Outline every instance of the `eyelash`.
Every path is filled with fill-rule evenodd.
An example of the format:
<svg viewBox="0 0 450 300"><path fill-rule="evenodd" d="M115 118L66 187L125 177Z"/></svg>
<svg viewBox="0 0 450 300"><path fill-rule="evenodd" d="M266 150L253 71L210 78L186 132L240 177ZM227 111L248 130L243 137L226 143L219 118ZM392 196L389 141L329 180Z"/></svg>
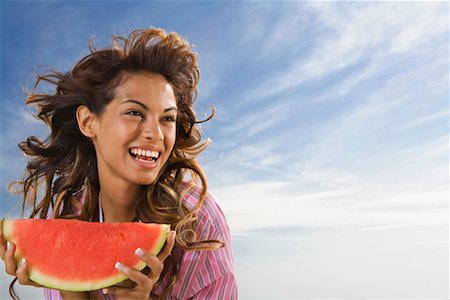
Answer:
<svg viewBox="0 0 450 300"><path fill-rule="evenodd" d="M176 117L170 116L165 116L167 117L163 117L163 118L165 121L174 122L176 121Z"/></svg>
<svg viewBox="0 0 450 300"><path fill-rule="evenodd" d="M139 111L135 110L132 110L125 113L126 114L132 116L138 116L142 118L144 118L144 114ZM170 122L174 122L176 121L176 117L172 116L166 116L162 118L164 119L162 120Z"/></svg>
<svg viewBox="0 0 450 300"><path fill-rule="evenodd" d="M143 118L144 116L140 111L134 110L132 110L125 113L125 114L133 116L138 116Z"/></svg>

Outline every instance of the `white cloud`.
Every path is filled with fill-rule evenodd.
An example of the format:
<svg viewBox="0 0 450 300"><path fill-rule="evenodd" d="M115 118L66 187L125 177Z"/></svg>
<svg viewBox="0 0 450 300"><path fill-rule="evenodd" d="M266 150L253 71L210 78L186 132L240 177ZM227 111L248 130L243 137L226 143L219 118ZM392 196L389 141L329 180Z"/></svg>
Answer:
<svg viewBox="0 0 450 300"><path fill-rule="evenodd" d="M416 190L400 191L387 186L374 189L366 187L357 187L327 191L318 191L313 193L292 195L290 191L290 187L301 186L303 182L269 182L258 182L212 189L213 194L217 197L227 215L233 234L238 236L248 234L254 231L272 228L282 229L283 228L302 227L317 229L332 229L344 231L386 229L405 226L445 226L448 222L448 213L445 206L448 198L448 191L444 190L430 191L420 191Z"/></svg>
<svg viewBox="0 0 450 300"><path fill-rule="evenodd" d="M404 131L414 129L422 126L427 125L436 121L440 121L443 119L448 119L449 115L449 112L444 110L445 111L440 111L431 113L427 115L422 116L418 117L420 118L414 119L410 122L404 125L397 128L395 129L399 131Z"/></svg>
<svg viewBox="0 0 450 300"><path fill-rule="evenodd" d="M31 111L23 106L17 106L13 107L6 107L6 114L8 117L6 121L8 129L8 138L12 141L17 141L22 140L31 135L41 134L45 132L46 128L43 122L37 119L32 115Z"/></svg>
<svg viewBox="0 0 450 300"><path fill-rule="evenodd" d="M427 141L418 146L413 148L408 151L413 156L415 160L419 161L428 162L437 162L448 161L449 155L449 137L448 133L443 135L429 141Z"/></svg>
<svg viewBox="0 0 450 300"><path fill-rule="evenodd" d="M270 23L266 22L264 27L259 26L259 30L257 30L253 27L253 19L248 21L252 23L249 27L252 33L243 36L246 40L259 45L256 55L259 60L264 60L282 57L287 59L286 55L291 52L295 53L298 52L298 47L299 43L304 42L304 33L311 21L310 16L310 11L300 3L290 3L290 5L284 5L281 9L274 12L273 10L264 12L264 14L269 16L272 20ZM259 16L259 14L257 20L263 20ZM289 17L285 16L289 13Z"/></svg>
<svg viewBox="0 0 450 300"><path fill-rule="evenodd" d="M382 2L367 4L358 3L352 4L311 2L309 5L311 12L317 16L321 25L328 30L314 44L314 49L308 57L299 57L287 68L273 72L261 85L248 92L246 102L250 103L280 94L307 81L321 78L360 62L364 61L382 65L388 62L390 55L402 53L410 53L420 47L433 51L437 43L442 42L438 38L444 36L448 29L448 17L442 3L410 3L406 4L387 2Z"/></svg>
<svg viewBox="0 0 450 300"><path fill-rule="evenodd" d="M290 107L285 103L278 103L277 105L259 110L254 110L252 109L236 112L240 115L233 118L229 126L223 126L220 131L222 135L231 136L238 134L242 138L247 138L272 128L284 120L290 112Z"/></svg>
<svg viewBox="0 0 450 300"><path fill-rule="evenodd" d="M4 108L6 117L5 120L5 131L3 145L0 160L0 168L4 182L8 183L13 180L18 179L25 169L26 163L26 159L22 152L18 147L19 142L24 141L28 136L33 135L37 136L43 139L48 135L48 131L45 125L40 121L34 118L30 112L23 106L8 106Z"/></svg>
<svg viewBox="0 0 450 300"><path fill-rule="evenodd" d="M282 153L277 153L272 144L267 142L259 142L261 143L256 143L237 146L231 150L220 151L217 156L217 163L219 163L221 167L229 169L230 167L247 168L252 171L263 170L281 164L283 161Z"/></svg>
<svg viewBox="0 0 450 300"><path fill-rule="evenodd" d="M343 80L338 82L334 85L327 88L324 93L319 95L318 99L314 99L314 101L322 101L331 98L341 97L348 94L359 84L370 79L380 71L380 65L375 63L371 63L370 65L364 68L356 74L352 74Z"/></svg>
<svg viewBox="0 0 450 300"><path fill-rule="evenodd" d="M449 31L448 24L448 3L446 8L440 3L435 3L429 2L415 5L414 9L410 10L404 10L400 16L402 16L397 25L400 29L392 41L390 51L393 53L401 53L417 49L436 37L444 34ZM415 20L410 26L404 26L405 23L410 22L410 20ZM397 16L392 16L392 19L399 18L398 14Z"/></svg>
<svg viewBox="0 0 450 300"><path fill-rule="evenodd" d="M429 97L426 101L422 101L424 95L429 95L431 91L422 89L418 82L423 82L423 75L416 74L426 74L429 80L438 80L441 86L448 84L440 78L441 73L428 65L422 64L411 70L395 73L382 85L375 90L364 89L364 98L359 99L340 114L333 114L334 118L329 119L315 128L314 138L303 153L302 159L314 165L333 164L346 159L358 160L371 158L379 150L378 157L394 157L405 150L409 146L397 144L396 138L401 141L407 138L411 140L410 147L419 147L433 137L434 133L430 131L426 137L417 138L414 130L415 126L423 125L439 118L446 117L442 107L443 101L438 97ZM406 129L404 124L409 124L410 128L407 132L399 132ZM365 164L374 164L366 160ZM424 117L424 110L429 114ZM402 160L408 157L398 157Z"/></svg>

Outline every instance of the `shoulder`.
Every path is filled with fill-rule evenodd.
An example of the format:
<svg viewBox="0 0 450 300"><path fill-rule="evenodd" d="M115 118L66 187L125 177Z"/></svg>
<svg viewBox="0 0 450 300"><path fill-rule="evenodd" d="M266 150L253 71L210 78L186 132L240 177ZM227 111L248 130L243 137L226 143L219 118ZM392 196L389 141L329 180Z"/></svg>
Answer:
<svg viewBox="0 0 450 300"><path fill-rule="evenodd" d="M199 205L197 212L197 233L201 239L221 239L227 242L230 238L229 228L227 222L226 217L219 204L213 196L213 195L207 192L203 201L204 202L200 204L202 189L201 187L196 186L185 190L182 199L183 203L188 209L193 210Z"/></svg>
<svg viewBox="0 0 450 300"><path fill-rule="evenodd" d="M174 289L174 294L180 299L189 299L192 297L198 297L194 299L207 299L212 297L202 297L204 293L214 295L217 293L231 294L237 292L235 273L235 268L232 250L232 244L230 232L225 216L216 199L209 193L207 193L202 204L197 211L197 223L196 232L198 240L220 240L224 242L224 246L216 250L211 250L189 251L184 253L181 263L178 275L182 280L178 281ZM186 190L183 196L183 204L189 209L195 209L199 203L202 191L202 187L196 187ZM233 297L227 297L230 299L236 299Z"/></svg>

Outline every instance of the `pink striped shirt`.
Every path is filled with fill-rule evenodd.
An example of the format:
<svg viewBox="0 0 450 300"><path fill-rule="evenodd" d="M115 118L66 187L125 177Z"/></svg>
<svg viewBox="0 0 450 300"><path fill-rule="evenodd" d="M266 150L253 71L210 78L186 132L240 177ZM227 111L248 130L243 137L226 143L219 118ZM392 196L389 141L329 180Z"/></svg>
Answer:
<svg viewBox="0 0 450 300"><path fill-rule="evenodd" d="M198 218L196 232L198 240L203 240L216 239L224 241L225 246L217 250L212 250L190 251L186 252L179 249L177 255L181 255L181 261L178 267L178 279L170 294L165 299L222 299L226 300L238 299L238 291L237 287L230 232L224 214L212 196L208 194L197 214ZM183 203L190 209L196 205L200 195L200 189L196 188L187 193L183 198ZM47 300L58 300L62 299L59 291L46 288L44 290L44 298ZM167 285L172 274L167 273L165 277L161 279L160 283L153 292L159 296ZM112 300L115 298L111 295L104 295L99 291L97 291L98 299L107 300Z"/></svg>

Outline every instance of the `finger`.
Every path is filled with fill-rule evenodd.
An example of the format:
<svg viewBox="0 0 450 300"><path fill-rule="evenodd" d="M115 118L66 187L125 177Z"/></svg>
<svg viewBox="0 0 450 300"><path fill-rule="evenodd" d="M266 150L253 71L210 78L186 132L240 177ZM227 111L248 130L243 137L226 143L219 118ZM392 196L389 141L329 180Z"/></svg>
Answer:
<svg viewBox="0 0 450 300"><path fill-rule="evenodd" d="M136 270L119 262L115 263L115 268L120 272L126 276L131 280L139 285L143 287L146 287L153 284L152 283L147 276Z"/></svg>
<svg viewBox="0 0 450 300"><path fill-rule="evenodd" d="M152 278L155 282L158 280L161 273L164 267L164 265L162 261L157 257L149 253L144 251L140 248L139 248L137 249L136 249L135 253L140 259L146 263L150 270L150 274L148 277Z"/></svg>
<svg viewBox="0 0 450 300"><path fill-rule="evenodd" d="M2 229L3 218L0 222L0 256L3 261L5 258L6 246L6 242L3 236Z"/></svg>
<svg viewBox="0 0 450 300"><path fill-rule="evenodd" d="M114 286L110 286L112 287L104 288L100 291L105 295L108 294L114 294L118 288L119 287Z"/></svg>
<svg viewBox="0 0 450 300"><path fill-rule="evenodd" d="M116 284L115 286L126 288L132 288L136 286L136 283L129 279L127 279L121 282Z"/></svg>
<svg viewBox="0 0 450 300"><path fill-rule="evenodd" d="M7 249L5 253L5 271L9 274L14 276L16 275L16 271L17 265L16 261L14 257L14 253L16 248L14 243L10 242L7 242Z"/></svg>
<svg viewBox="0 0 450 300"><path fill-rule="evenodd" d="M19 268L17 268L16 275L20 284L25 285L30 285L38 287L40 287L42 286L30 280L28 274L27 266L27 262L25 259L21 259L21 264Z"/></svg>
<svg viewBox="0 0 450 300"><path fill-rule="evenodd" d="M139 295L133 289L122 287L113 286L111 287L110 287L102 289L102 293L106 295L107 294L111 295L111 294L115 296L114 298L117 300L118 300L124 296L123 299L128 299L126 300L137 298L139 297L132 297Z"/></svg>
<svg viewBox="0 0 450 300"><path fill-rule="evenodd" d="M164 247L162 251L159 253L158 257L162 263L163 262L166 261L165 260L170 254L171 253L175 243L175 236L176 232L174 231L170 231L168 235L167 242Z"/></svg>

